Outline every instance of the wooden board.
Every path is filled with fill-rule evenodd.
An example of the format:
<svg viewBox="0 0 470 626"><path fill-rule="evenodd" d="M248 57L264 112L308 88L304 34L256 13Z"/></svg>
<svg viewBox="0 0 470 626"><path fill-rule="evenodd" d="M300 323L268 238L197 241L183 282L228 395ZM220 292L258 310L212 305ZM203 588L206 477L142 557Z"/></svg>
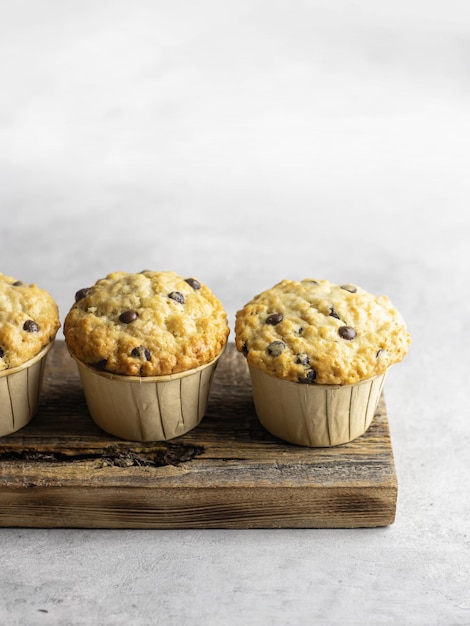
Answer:
<svg viewBox="0 0 470 626"><path fill-rule="evenodd" d="M248 373L244 359L231 343L218 364L207 414L200 425L191 432L170 442L145 444L123 441L103 433L92 421L87 410L75 364L69 356L63 341L58 341L49 355L39 412L29 425L20 431L0 439L0 526L35 527L136 528L333 528L386 526L394 522L397 496L397 482L385 405L382 397L371 427L365 435L353 442L334 448L309 449L284 443L268 434L260 425L254 412Z"/></svg>

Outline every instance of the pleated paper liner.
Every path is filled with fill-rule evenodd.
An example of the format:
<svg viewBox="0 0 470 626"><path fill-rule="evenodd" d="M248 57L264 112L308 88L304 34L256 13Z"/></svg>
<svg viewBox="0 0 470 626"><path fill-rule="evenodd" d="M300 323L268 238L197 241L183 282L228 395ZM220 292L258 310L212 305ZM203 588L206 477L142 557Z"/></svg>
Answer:
<svg viewBox="0 0 470 626"><path fill-rule="evenodd" d="M0 436L4 436L17 431L27 425L36 413L38 409L43 376L47 355L53 345L52 341L34 357L28 361L17 367L0 371Z"/></svg>
<svg viewBox="0 0 470 626"><path fill-rule="evenodd" d="M290 443L313 447L327 447L339 445L354 440L366 432L372 421L384 384L386 373L352 385L336 385L302 384L280 379L254 368L249 367L256 413L261 423L271 434Z"/></svg>
<svg viewBox="0 0 470 626"><path fill-rule="evenodd" d="M106 432L123 439L135 441L165 441L182 435L196 427L201 421L206 411L214 373L222 351L217 358L209 363L185 372L164 376L143 377L118 375L98 370L83 363L76 359L88 409L95 423Z"/></svg>

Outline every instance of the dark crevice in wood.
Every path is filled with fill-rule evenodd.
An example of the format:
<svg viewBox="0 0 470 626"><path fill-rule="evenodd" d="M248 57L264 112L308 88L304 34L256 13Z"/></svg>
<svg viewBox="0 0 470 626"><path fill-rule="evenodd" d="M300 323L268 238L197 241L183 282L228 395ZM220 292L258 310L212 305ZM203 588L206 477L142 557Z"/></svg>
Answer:
<svg viewBox="0 0 470 626"><path fill-rule="evenodd" d="M24 450L18 451L8 450L0 453L0 462L34 462L53 463L93 461L98 461L100 467L108 467L115 466L120 467L143 466L159 467L169 465L177 465L188 462L204 453L204 446L166 444L162 449L152 449L145 451L137 451L127 446L120 446L114 445L106 447L99 451L95 452L75 450L69 452Z"/></svg>

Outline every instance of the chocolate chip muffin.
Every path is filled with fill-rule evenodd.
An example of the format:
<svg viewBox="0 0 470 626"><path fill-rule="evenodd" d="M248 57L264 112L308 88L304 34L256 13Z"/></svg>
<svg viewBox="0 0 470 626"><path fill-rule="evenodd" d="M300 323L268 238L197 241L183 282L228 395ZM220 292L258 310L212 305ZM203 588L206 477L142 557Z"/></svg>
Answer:
<svg viewBox="0 0 470 626"><path fill-rule="evenodd" d="M213 377L218 361L224 350L229 332L226 314L221 304L208 287L193 278L184 278L173 272L144 271L138 274L115 272L76 293L76 301L67 315L64 324L64 334L69 351L77 363L89 412L97 425L105 431L120 438L137 441L165 441L184 434L198 425L206 412Z"/></svg>
<svg viewBox="0 0 470 626"><path fill-rule="evenodd" d="M0 371L15 368L25 363L37 355L42 349L53 341L60 326L58 307L50 294L34 284L28 284L9 276L0 274Z"/></svg>
<svg viewBox="0 0 470 626"><path fill-rule="evenodd" d="M195 368L211 361L220 354L226 343L229 332L226 314L221 304L208 287L193 278L184 278L171 271L144 271L139 273L114 272L96 282L92 287L81 289L76 293L75 302L65 319L64 332L67 346L72 355L81 362L106 371L129 376L159 376L173 374Z"/></svg>
<svg viewBox="0 0 470 626"><path fill-rule="evenodd" d="M410 340L404 321L386 296L375 297L354 284L337 285L325 280L306 279L301 281L284 280L251 300L236 315L236 347L247 357L256 412L261 423L273 435L294 444L316 447L326 447L344 444L364 434L372 422L382 391L387 369L405 357Z"/></svg>
<svg viewBox="0 0 470 626"><path fill-rule="evenodd" d="M305 384L352 384L383 373L392 365L402 360L408 349L410 338L403 320L386 295L374 296L356 285L349 284L337 285L326 280L305 279L301 281L284 280L251 300L236 316L236 346L246 357L249 365L279 378Z"/></svg>
<svg viewBox="0 0 470 626"><path fill-rule="evenodd" d="M53 345L56 334L60 325L58 307L49 293L34 284L27 284L12 277L0 274L0 437L17 431L26 426L38 410L42 381L47 355Z"/></svg>

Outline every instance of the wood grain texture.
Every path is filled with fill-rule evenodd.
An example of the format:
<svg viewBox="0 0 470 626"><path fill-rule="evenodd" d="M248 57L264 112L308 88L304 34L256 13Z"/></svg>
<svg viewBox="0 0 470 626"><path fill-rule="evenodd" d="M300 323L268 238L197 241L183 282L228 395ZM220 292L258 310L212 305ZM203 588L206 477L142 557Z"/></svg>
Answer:
<svg viewBox="0 0 470 626"><path fill-rule="evenodd" d="M332 448L306 448L284 443L267 433L259 423L254 412L249 377L244 359L231 343L219 362L206 416L196 429L172 441L159 443L138 443L120 440L104 433L94 424L88 413L75 364L67 353L64 342L58 341L48 357L39 412L26 428L0 439L0 526L37 527L142 528L336 528L385 526L394 522L398 488L385 405L383 395L371 426L365 435L353 442Z"/></svg>

